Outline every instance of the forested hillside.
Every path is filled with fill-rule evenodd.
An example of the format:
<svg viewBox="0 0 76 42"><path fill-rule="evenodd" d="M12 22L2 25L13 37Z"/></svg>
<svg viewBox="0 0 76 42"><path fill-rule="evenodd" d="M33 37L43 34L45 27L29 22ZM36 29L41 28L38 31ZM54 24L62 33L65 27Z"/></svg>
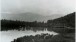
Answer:
<svg viewBox="0 0 76 42"><path fill-rule="evenodd" d="M58 18L53 20L48 20L47 23L49 26L57 26L55 25L59 26L63 26L70 27L74 27L75 29L75 12L73 13L71 13L63 17Z"/></svg>

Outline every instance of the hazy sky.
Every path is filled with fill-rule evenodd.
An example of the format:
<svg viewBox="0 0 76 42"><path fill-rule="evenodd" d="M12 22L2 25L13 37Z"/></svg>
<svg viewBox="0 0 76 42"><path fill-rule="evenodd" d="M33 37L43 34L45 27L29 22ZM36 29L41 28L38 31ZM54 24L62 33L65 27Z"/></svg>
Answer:
<svg viewBox="0 0 76 42"><path fill-rule="evenodd" d="M1 12L3 13L12 14L25 13L27 12L41 14L41 15L45 15L58 14L65 14L70 13L75 11L75 0L2 0L1 3Z"/></svg>

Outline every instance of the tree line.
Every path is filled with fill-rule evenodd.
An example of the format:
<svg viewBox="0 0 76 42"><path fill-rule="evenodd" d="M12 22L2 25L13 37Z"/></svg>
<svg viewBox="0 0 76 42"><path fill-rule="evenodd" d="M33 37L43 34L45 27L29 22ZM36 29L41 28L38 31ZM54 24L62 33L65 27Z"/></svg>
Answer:
<svg viewBox="0 0 76 42"><path fill-rule="evenodd" d="M4 29L8 29L6 30L11 29L17 29L27 27L45 27L47 25L43 22L39 22L35 21L31 22L25 21L14 20L10 20L2 19L1 22L1 29L3 30Z"/></svg>
<svg viewBox="0 0 76 42"><path fill-rule="evenodd" d="M76 28L75 27L75 12L73 13L71 13L65 16L55 19L51 20L47 20L47 23L34 21L32 22L24 21L14 20L10 20L2 19L1 22L1 30L5 30L8 29L6 30L11 29L18 29L24 27L22 28L29 27L49 27L56 28L54 27L58 28L56 27L61 28L65 28L65 26L70 27Z"/></svg>

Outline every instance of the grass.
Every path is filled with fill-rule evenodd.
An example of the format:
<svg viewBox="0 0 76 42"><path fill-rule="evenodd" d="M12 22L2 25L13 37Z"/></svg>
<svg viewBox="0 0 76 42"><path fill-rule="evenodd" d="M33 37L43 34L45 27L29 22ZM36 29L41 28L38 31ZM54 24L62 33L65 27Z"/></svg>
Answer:
<svg viewBox="0 0 76 42"><path fill-rule="evenodd" d="M48 34L38 35L34 36L30 35L32 36L26 36L19 38L18 38L12 42L75 42L75 33L67 33L65 34L61 34L53 36ZM45 38L42 38L46 35L50 35ZM51 37L50 38L50 36L51 36Z"/></svg>

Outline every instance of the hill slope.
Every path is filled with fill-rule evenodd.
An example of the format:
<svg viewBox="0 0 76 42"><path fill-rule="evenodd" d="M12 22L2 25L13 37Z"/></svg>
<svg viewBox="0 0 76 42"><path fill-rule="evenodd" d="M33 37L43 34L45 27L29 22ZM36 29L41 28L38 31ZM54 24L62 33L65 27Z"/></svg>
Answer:
<svg viewBox="0 0 76 42"><path fill-rule="evenodd" d="M75 12L74 13L71 13L63 17L52 20L48 20L47 23L56 26L57 25L57 26L59 25L60 26L62 25L62 26L64 25L69 27L75 27ZM60 25L59 24L60 24Z"/></svg>

